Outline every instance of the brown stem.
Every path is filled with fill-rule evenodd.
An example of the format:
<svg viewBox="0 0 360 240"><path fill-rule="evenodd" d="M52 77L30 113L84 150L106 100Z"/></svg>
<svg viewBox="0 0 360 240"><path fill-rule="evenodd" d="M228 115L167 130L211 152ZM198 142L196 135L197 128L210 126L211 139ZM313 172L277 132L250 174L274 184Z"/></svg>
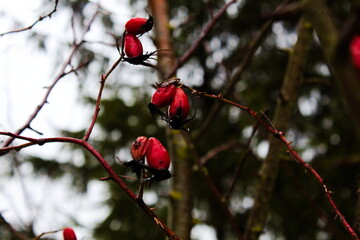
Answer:
<svg viewBox="0 0 360 240"><path fill-rule="evenodd" d="M195 51L200 45L215 25L226 11L229 6L237 1L238 0L232 0L221 8L212 18L209 23L205 26L201 33L199 37L182 56L167 76L166 78L169 78L176 74L176 71L186 63L190 58Z"/></svg>
<svg viewBox="0 0 360 240"><path fill-rule="evenodd" d="M332 198L331 193L328 189L323 180L320 176L316 171L316 170L311 167L311 165L306 163L296 152L291 146L291 142L286 139L282 131L279 131L271 125L269 125L268 121L264 120L259 114L250 109L250 108L234 102L224 98L220 95L216 95L200 92L186 85L182 85L182 87L189 89L193 94L205 97L229 104L239 108L246 112L260 124L270 133L276 138L280 140L286 147L290 156L300 164L304 168L310 172L315 178L323 189L324 194L329 202L331 207L341 223L354 240L359 240L355 232L348 223L343 215L339 210L337 206Z"/></svg>
<svg viewBox="0 0 360 240"><path fill-rule="evenodd" d="M298 36L298 40L289 59L282 87L280 92L281 96L279 98L275 110L275 114L273 124L284 131L288 129L296 104L298 94L302 81L303 70L312 41L312 29L308 26L309 24L302 19L299 24ZM258 238L265 226L266 221L271 198L278 172L279 167L281 150L283 147L279 142L272 138L269 144L269 152L260 169L254 201L254 205L251 211L247 222L245 234L245 239L254 240ZM269 122L270 124L270 120L266 119Z"/></svg>
<svg viewBox="0 0 360 240"><path fill-rule="evenodd" d="M229 200L233 191L235 187L236 182L240 175L240 173L244 165L248 158L252 153L252 151L250 147L251 141L255 135L258 129L259 125L259 123L256 123L252 130L252 132L250 138L249 138L247 143L245 146L246 151L245 152L243 156L240 160L235 170L234 176L232 181L227 191L224 195L225 200Z"/></svg>
<svg viewBox="0 0 360 240"><path fill-rule="evenodd" d="M241 60L238 65L232 73L231 76L226 83L222 91L223 96L228 97L231 93L237 81L239 81L242 74L247 68L253 56L258 48L264 40L270 30L274 20L272 19L264 23L260 29L255 35L247 44L246 49L239 49L240 52L243 52ZM215 104L211 109L201 127L197 132L195 138L197 140L200 138L213 121L222 107L220 104ZM277 9L279 9L288 2L288 0L284 0ZM274 13L277 11L275 9Z"/></svg>
<svg viewBox="0 0 360 240"><path fill-rule="evenodd" d="M116 68L123 58L123 56L121 56L112 66L108 72L104 75L101 75L100 86L97 98L94 112L93 116L92 121L85 134L83 138L85 141L89 141L88 140L92 131L94 127L100 110L100 106L102 94L105 84L105 82L106 80L113 71Z"/></svg>
<svg viewBox="0 0 360 240"><path fill-rule="evenodd" d="M212 158L218 154L224 151L226 151L230 149L232 149L240 145L239 142L235 141L229 141L210 150L202 157L200 159L200 164L203 165Z"/></svg>

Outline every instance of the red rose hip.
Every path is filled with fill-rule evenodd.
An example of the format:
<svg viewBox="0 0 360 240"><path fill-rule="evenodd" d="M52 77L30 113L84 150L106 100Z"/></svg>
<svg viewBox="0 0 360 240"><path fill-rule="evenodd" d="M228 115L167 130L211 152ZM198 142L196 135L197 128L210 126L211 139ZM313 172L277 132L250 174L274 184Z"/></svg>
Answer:
<svg viewBox="0 0 360 240"><path fill-rule="evenodd" d="M131 34L127 34L126 33L124 42L125 54L130 58L135 58L141 56L143 53L143 49L142 45L140 41L135 35Z"/></svg>
<svg viewBox="0 0 360 240"><path fill-rule="evenodd" d="M150 15L148 19L138 17L130 19L125 25L125 28L128 33L135 35L143 34L151 30L153 26L153 19Z"/></svg>
<svg viewBox="0 0 360 240"><path fill-rule="evenodd" d="M352 61L355 67L360 70L360 35L354 36L350 44L350 51L352 59Z"/></svg>
<svg viewBox="0 0 360 240"><path fill-rule="evenodd" d="M189 102L188 98L186 94L182 88L177 88L176 91L174 98L168 110L168 114L170 118L170 119L177 118L181 120L184 120L188 116L190 108Z"/></svg>
<svg viewBox="0 0 360 240"><path fill-rule="evenodd" d="M164 107L168 105L172 102L176 92L176 89L175 85L171 84L164 87L158 87L152 97L151 102L153 104L157 107L162 108L160 107Z"/></svg>
<svg viewBox="0 0 360 240"><path fill-rule="evenodd" d="M166 149L157 138L152 137L148 139L148 151L146 157L148 166L151 168L158 170L166 170L169 168L170 164L170 157L167 150Z"/></svg>
<svg viewBox="0 0 360 240"><path fill-rule="evenodd" d="M71 228L67 228L63 229L63 234L64 240L77 240L77 238L73 229Z"/></svg>

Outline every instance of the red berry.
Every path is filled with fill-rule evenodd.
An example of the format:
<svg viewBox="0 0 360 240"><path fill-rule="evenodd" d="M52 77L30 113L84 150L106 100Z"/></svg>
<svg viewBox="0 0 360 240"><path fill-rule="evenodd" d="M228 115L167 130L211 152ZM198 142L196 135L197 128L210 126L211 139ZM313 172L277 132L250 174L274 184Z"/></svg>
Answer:
<svg viewBox="0 0 360 240"><path fill-rule="evenodd" d="M135 35L143 34L151 30L153 26L153 19L150 15L148 19L144 18L140 18L138 17L130 19L125 25L125 28L128 33Z"/></svg>
<svg viewBox="0 0 360 240"><path fill-rule="evenodd" d="M170 119L176 118L182 120L186 119L189 113L190 107L188 98L186 94L183 90L182 88L176 88L176 92L172 102L168 109L168 114Z"/></svg>
<svg viewBox="0 0 360 240"><path fill-rule="evenodd" d="M149 168L150 167L157 170L166 170L169 168L170 164L170 157L166 149L157 138L152 137L148 139L148 151L146 157Z"/></svg>
<svg viewBox="0 0 360 240"><path fill-rule="evenodd" d="M131 34L126 34L124 43L125 53L129 58L134 58L139 56L143 54L143 49L142 45L140 41L135 35Z"/></svg>
<svg viewBox="0 0 360 240"><path fill-rule="evenodd" d="M133 159L139 161L144 159L146 155L148 147L147 141L149 140L145 137L143 136L139 136L132 144L131 153Z"/></svg>
<svg viewBox="0 0 360 240"><path fill-rule="evenodd" d="M77 238L73 229L71 228L67 228L63 229L63 234L64 240L77 240Z"/></svg>
<svg viewBox="0 0 360 240"><path fill-rule="evenodd" d="M352 59L354 66L358 69L360 69L360 35L356 35L352 40L350 44L350 51Z"/></svg>
<svg viewBox="0 0 360 240"><path fill-rule="evenodd" d="M157 107L160 107L158 108L164 107L170 104L175 96L176 88L173 84L162 87L157 88L152 97L151 102L153 104Z"/></svg>

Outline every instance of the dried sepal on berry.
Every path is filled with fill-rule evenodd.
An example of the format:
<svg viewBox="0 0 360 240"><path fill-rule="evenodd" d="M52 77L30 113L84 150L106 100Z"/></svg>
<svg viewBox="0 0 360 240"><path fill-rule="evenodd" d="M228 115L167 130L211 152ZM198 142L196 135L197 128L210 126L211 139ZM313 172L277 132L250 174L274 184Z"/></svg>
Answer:
<svg viewBox="0 0 360 240"><path fill-rule="evenodd" d="M137 176L139 180L141 173L141 171L145 168L144 165L144 160L148 150L148 141L147 137L143 136L139 136L132 144L131 151L130 150L133 160L126 162L120 162L126 167L127 167L131 168L132 172L134 172Z"/></svg>

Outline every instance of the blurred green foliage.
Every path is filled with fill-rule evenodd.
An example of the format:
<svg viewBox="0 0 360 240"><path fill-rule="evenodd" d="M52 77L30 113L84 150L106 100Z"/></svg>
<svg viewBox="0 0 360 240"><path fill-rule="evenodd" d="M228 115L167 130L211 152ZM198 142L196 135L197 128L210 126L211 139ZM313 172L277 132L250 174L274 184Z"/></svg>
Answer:
<svg viewBox="0 0 360 240"><path fill-rule="evenodd" d="M295 147L320 174L333 192L333 196L340 209L351 223L353 219L360 166L359 144L355 140L354 131L332 78L323 68L327 69L318 43L314 43L304 73L305 82L300 91L301 95L288 134ZM141 66L128 66L123 62L119 67L128 71L115 71L111 78L119 80L106 86L106 96L102 101L100 114L96 124L99 131L91 141L95 148L110 162L119 174L133 175L122 167L115 159L120 150L129 151L130 143L141 135L157 137L166 144L164 125L152 119L146 107L153 91L151 84L157 81L154 71ZM317 182L287 155L285 149L269 215L266 229L273 239L347 239L346 233L332 212ZM221 92L229 74L238 64L249 41L265 22L264 16L275 9L281 1L256 1L244 0L233 6L219 21L189 62L181 71L181 80L201 91L217 94ZM229 98L250 107L254 111L268 111L271 119L282 82L289 54L294 41L289 40L296 32L297 15L274 23L283 30L278 36L274 26L242 75ZM224 105L208 128L194 143L201 157L214 148L231 140L238 141L244 145L220 153L206 163L207 170L221 192L225 193L233 178L234 171L248 149L243 147L249 139L249 133L256 122L245 113L228 105ZM94 237L99 240L138 239L164 239L163 234L147 216L129 200L119 187L107 181L110 196L106 203L112 210L103 222L99 222L94 232ZM202 28L210 19L212 14L226 3L222 0L208 1L169 1L175 55L180 56L196 40ZM256 176L262 159L257 153L259 144L267 140L268 134L260 127L251 143L252 154L246 160L229 203L239 226L243 229L250 208L242 202L251 198L254 192ZM215 229L218 240L234 239L229 223L198 172L194 171L193 178L194 222L207 224ZM105 172L89 154L83 152L84 165L76 166L69 163L59 163L53 159L41 159L35 156L25 159L33 165L34 171L55 179L66 173L71 173L74 185L84 192L89 181L103 176ZM195 135L214 105L223 104L212 100L196 97L187 92L196 111L195 120L189 125L191 137ZM77 60L90 58L101 71L95 76L86 68L82 70L83 78L93 79L106 70L110 63L108 58L85 44ZM162 219L167 219L169 182L153 183L147 191L156 194L157 200L153 206ZM351 1L342 0L329 4L340 27L351 6ZM84 10L89 1L63 1L60 7L71 8L75 14L85 20ZM122 32L113 30L115 18L106 14L101 20L105 32ZM140 73L145 81L139 86L130 85L131 73ZM94 106L96 100L84 91L82 95L86 105ZM82 137L85 132L70 132L64 129L61 134L65 136ZM145 0L132 0L133 12L144 12L148 9L136 9L137 4ZM138 182L130 181L129 186L137 192ZM286 47L278 45L280 40L288 41ZM39 47L47 49L40 40ZM74 156L80 157L78 150ZM314 110L307 113L308 107ZM307 110L301 111L301 106ZM194 78L199 81L193 83ZM63 150L72 148L68 146Z"/></svg>

